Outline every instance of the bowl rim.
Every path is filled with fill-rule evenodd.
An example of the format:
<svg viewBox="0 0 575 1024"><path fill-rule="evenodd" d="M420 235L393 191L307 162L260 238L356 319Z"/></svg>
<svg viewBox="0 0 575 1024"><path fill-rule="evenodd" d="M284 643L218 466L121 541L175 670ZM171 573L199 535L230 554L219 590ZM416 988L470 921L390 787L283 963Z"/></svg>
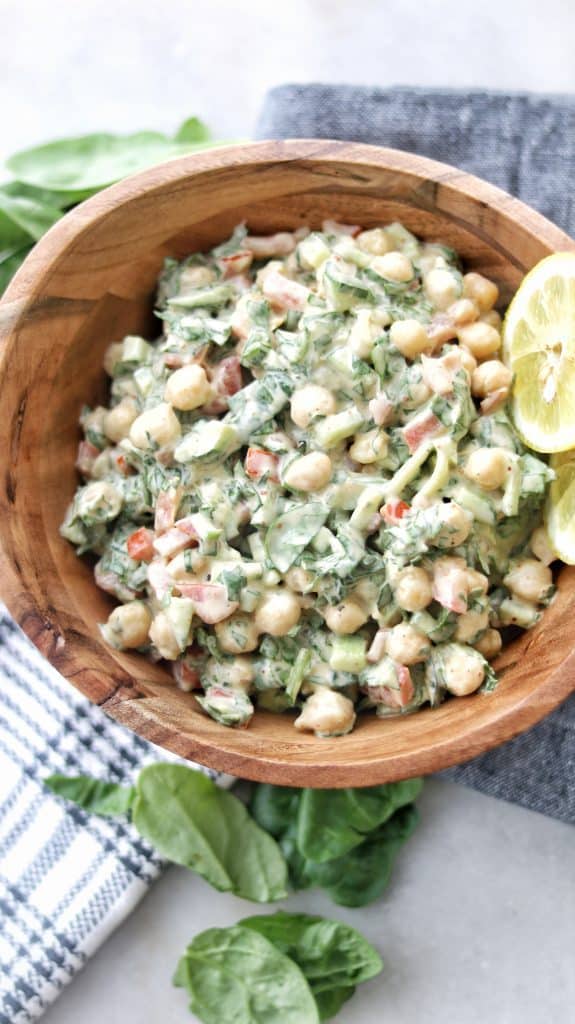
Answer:
<svg viewBox="0 0 575 1024"><path fill-rule="evenodd" d="M573 240L544 216L490 183L446 164L401 150L336 140L294 139L246 143L211 149L176 158L140 172L106 188L70 211L41 238L12 280L0 301L0 375L6 370L16 338L15 328L27 306L35 300L69 245L122 204L179 181L222 168L240 166L312 161L336 162L355 166L368 165L417 176L431 185L433 195L441 185L521 223L524 231L555 249L575 249ZM379 761L368 759L339 767L318 757L312 784L319 787L366 785L428 773L465 761L529 728L561 703L575 688L575 654L574 650L520 702L505 703L496 721L496 731L492 720L475 725L468 722L465 733L456 735L430 750L394 753L392 766L384 757ZM298 785L305 765L270 753L259 757L225 742L224 728L221 747L201 736L183 738L175 726L160 741L165 748L213 768L260 781L279 781L287 785ZM7 528L0 516L0 549L1 589L6 604L29 637L44 654L47 646L28 615L19 614L18 594L22 591L21 577L6 544ZM152 718L130 687L120 687L99 703L107 713L146 739L158 742ZM370 780L363 783L350 782L350 772L357 774L363 763ZM81 675L67 680L88 697ZM48 659L58 666L48 645Z"/></svg>

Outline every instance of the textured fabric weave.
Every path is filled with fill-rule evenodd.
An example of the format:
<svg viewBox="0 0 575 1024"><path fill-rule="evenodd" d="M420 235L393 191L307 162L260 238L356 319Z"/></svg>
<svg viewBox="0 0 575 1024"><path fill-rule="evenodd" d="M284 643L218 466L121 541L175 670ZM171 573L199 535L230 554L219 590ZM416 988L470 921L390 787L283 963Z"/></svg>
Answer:
<svg viewBox="0 0 575 1024"><path fill-rule="evenodd" d="M45 661L4 611L0 612L0 1024L26 1024L41 1014L84 963L133 908L162 869L161 861L125 819L101 819L53 797L41 781L51 773L77 774L86 773L111 781L130 781L142 766L155 760L178 760L119 726L81 696Z"/></svg>
<svg viewBox="0 0 575 1024"><path fill-rule="evenodd" d="M545 96L442 89L393 88L386 90L361 87L314 84L281 86L269 92L257 128L258 138L333 138L376 144L408 151L449 163L489 180L539 210L565 230L575 235L575 99L567 96ZM532 809L575 823L575 696L531 731L491 752L448 771L443 776Z"/></svg>

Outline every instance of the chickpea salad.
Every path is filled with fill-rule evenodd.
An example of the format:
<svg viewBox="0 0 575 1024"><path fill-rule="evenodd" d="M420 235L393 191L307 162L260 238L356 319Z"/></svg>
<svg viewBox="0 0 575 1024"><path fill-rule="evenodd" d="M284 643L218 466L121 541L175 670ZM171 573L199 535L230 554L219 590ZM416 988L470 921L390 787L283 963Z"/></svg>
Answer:
<svg viewBox="0 0 575 1024"><path fill-rule="evenodd" d="M170 661L177 686L193 692L206 713L227 726L247 726L256 707L278 712L296 709L295 727L321 737L347 734L364 708L386 718L497 685L490 661L499 653L507 627L532 627L554 593L550 564L554 558L540 517L552 470L522 444L505 410L513 375L499 358L501 343L497 285L476 272L464 273L456 253L444 245L420 241L399 223L371 229L325 221L321 230L254 236L241 224L229 240L207 253L166 260L158 285L157 312L164 331L155 342L131 335L107 348L104 366L111 379L110 407L83 408L77 468L83 478L60 531L81 553L94 553L96 583L120 602L100 629L108 644Z"/></svg>

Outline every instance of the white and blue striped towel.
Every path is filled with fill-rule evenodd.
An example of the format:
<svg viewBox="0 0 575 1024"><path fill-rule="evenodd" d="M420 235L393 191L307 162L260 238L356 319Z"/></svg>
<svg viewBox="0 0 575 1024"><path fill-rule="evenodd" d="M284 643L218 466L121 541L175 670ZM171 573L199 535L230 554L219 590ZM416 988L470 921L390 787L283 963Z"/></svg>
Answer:
<svg viewBox="0 0 575 1024"><path fill-rule="evenodd" d="M0 615L0 1024L24 1024L38 1018L90 956L129 913L162 869L162 862L124 819L97 818L55 798L43 785L43 779L51 773L88 774L120 782L129 781L144 764L171 756L117 725L84 699L44 660L4 611Z"/></svg>

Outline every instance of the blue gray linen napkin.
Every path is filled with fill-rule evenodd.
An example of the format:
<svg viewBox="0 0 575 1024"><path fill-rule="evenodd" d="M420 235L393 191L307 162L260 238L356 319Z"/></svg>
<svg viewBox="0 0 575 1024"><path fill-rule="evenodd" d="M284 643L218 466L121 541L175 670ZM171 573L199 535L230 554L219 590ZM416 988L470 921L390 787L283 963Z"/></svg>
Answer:
<svg viewBox="0 0 575 1024"><path fill-rule="evenodd" d="M311 84L278 86L267 95L257 127L257 138L334 138L383 145L441 160L483 177L533 206L569 233L575 234L575 133L575 101L573 97L445 89L427 90L401 87L385 89L340 85ZM445 772L443 776L551 816L575 823L575 696L528 733L468 763Z"/></svg>

